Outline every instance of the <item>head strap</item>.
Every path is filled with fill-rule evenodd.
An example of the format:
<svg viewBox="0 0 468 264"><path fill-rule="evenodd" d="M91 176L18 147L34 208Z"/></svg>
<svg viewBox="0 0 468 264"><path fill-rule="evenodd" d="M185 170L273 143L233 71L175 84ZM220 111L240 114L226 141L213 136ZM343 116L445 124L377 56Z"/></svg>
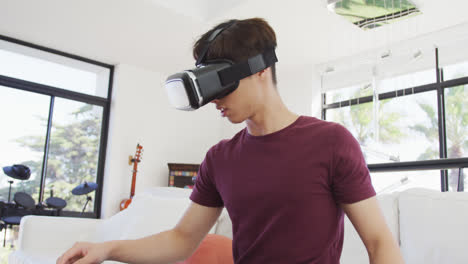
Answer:
<svg viewBox="0 0 468 264"><path fill-rule="evenodd" d="M208 38L206 41L203 49L195 64L197 66L201 64L202 63L211 44L216 38L219 34L221 34L224 30L228 28L236 22L236 20L232 20L225 26L217 29L213 31L213 32Z"/></svg>
<svg viewBox="0 0 468 264"><path fill-rule="evenodd" d="M220 79L223 86L240 80L263 70L271 66L278 61L274 48L271 48L266 50L262 53L252 57L245 61L240 63L235 64L230 67L224 69L219 72Z"/></svg>

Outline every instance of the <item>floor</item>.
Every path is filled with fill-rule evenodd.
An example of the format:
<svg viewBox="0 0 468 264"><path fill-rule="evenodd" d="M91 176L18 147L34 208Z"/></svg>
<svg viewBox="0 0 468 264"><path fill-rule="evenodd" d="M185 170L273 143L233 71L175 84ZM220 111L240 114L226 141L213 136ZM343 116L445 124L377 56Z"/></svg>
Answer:
<svg viewBox="0 0 468 264"><path fill-rule="evenodd" d="M0 249L0 264L7 264L8 262L8 255L14 251L15 249L15 245L17 244L18 236L18 226L16 226L12 228L14 229L8 229L7 234L7 238L6 245L7 246L3 247L3 238L5 230L0 231L1 238Z"/></svg>

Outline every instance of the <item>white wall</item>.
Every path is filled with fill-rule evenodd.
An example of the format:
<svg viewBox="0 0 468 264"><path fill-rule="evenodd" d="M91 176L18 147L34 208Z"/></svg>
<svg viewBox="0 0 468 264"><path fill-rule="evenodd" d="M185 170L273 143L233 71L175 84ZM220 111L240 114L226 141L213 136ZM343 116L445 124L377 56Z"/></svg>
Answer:
<svg viewBox="0 0 468 264"><path fill-rule="evenodd" d="M104 177L104 184L101 217L106 218L118 212L120 201L129 197L132 174L132 166L128 165L128 155L134 155L137 143L141 144L144 149L141 162L138 166L136 186L136 193L140 192L150 186L167 186L168 174L167 162L186 163L201 163L208 148L218 142L220 138L220 122L217 111L212 107L205 107L194 112L177 111L170 106L162 83L166 78L159 73L125 64L121 64L116 67L111 109L107 155Z"/></svg>
<svg viewBox="0 0 468 264"><path fill-rule="evenodd" d="M320 78L314 66L309 64L308 65L286 66L282 66L279 61L277 74L278 80L278 90L284 102L289 109L294 112L301 115L316 116L316 111L312 111L312 106L320 108L320 100L317 105L316 102L312 103L314 98L320 98Z"/></svg>

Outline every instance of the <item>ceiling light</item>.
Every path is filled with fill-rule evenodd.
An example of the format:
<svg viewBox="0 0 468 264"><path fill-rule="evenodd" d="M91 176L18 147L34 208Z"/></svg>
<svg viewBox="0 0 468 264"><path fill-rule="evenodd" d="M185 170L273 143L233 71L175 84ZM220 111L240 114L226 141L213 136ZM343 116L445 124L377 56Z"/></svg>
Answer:
<svg viewBox="0 0 468 264"><path fill-rule="evenodd" d="M325 69L325 73L330 73L334 71L335 71L334 67L329 66Z"/></svg>
<svg viewBox="0 0 468 264"><path fill-rule="evenodd" d="M358 1L354 0L327 0L327 8L331 11L343 17L349 21L363 29L370 29L382 26L421 14L420 10L409 0L383 0L374 1L362 0Z"/></svg>
<svg viewBox="0 0 468 264"><path fill-rule="evenodd" d="M421 57L422 55L422 51L421 50L417 50L413 55L413 59L417 59Z"/></svg>
<svg viewBox="0 0 468 264"><path fill-rule="evenodd" d="M381 54L381 58L383 59L387 58L391 56L391 51L389 50L387 51L386 51Z"/></svg>

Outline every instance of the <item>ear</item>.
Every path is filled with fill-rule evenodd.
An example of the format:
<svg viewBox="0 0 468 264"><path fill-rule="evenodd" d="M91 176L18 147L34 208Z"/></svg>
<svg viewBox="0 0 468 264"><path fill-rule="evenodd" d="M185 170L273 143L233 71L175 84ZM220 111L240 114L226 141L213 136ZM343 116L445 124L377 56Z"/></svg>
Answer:
<svg viewBox="0 0 468 264"><path fill-rule="evenodd" d="M256 73L260 79L264 79L268 78L271 73L271 67L269 67L267 68L262 70Z"/></svg>

